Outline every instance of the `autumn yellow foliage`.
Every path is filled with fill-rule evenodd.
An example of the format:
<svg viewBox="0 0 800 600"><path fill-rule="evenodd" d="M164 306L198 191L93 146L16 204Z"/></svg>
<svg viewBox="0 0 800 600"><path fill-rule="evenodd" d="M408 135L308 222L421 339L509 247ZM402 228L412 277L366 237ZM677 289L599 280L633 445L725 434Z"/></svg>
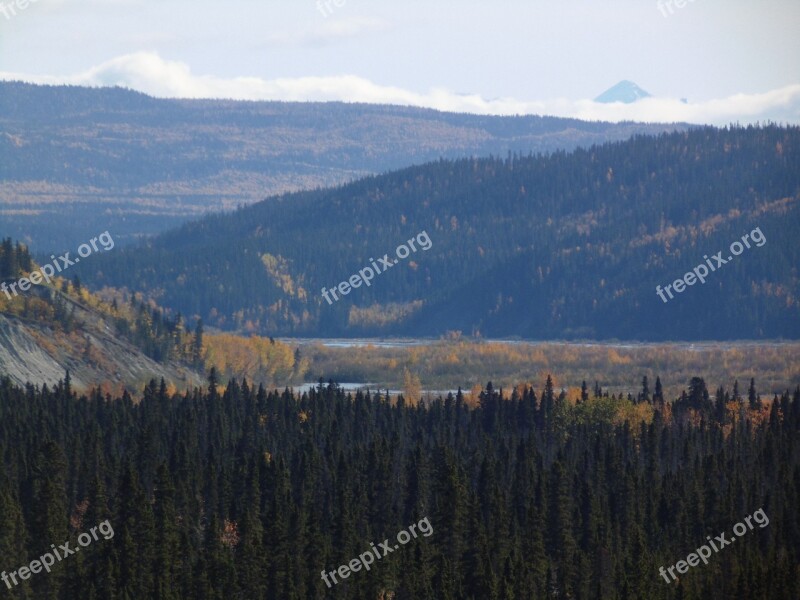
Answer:
<svg viewBox="0 0 800 600"><path fill-rule="evenodd" d="M552 376L555 388L569 390L569 398L573 401L582 382L586 381L591 395L596 381L608 393L637 395L640 391L642 378L647 375L651 394L654 390L656 376L660 376L665 396L669 400L677 398L693 376L704 377L712 395L718 385L731 389L738 378L740 388L755 376L759 392L765 398L800 385L800 343L728 343L687 345L678 343L627 345L560 343L526 343L481 342L454 335L422 346L327 347L320 344L302 346L302 351L314 373L339 381L365 381L396 389L404 386L404 369L408 368L423 381L425 390L479 389L491 380L495 389L504 388L510 391L521 382L532 382L540 391L548 374Z"/></svg>
<svg viewBox="0 0 800 600"><path fill-rule="evenodd" d="M257 336L247 338L228 334L218 334L204 336L203 357L207 368L214 366L222 378L245 378L270 385L287 385L291 382L296 366L292 348L280 342Z"/></svg>

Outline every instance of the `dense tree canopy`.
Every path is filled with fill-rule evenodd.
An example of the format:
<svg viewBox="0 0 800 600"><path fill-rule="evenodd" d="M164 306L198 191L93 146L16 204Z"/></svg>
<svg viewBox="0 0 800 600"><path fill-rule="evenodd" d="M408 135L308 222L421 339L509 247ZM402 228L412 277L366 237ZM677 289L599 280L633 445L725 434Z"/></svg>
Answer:
<svg viewBox="0 0 800 600"><path fill-rule="evenodd" d="M642 383L641 395L619 398L587 385L575 404L548 379L540 392L525 387L505 401L489 382L471 409L459 393L423 406L376 394L346 395L332 383L300 396L232 381L223 390L212 370L207 388L169 397L165 386L152 381L137 403L128 396L113 400L96 393L78 399L67 379L54 388L18 387L0 378L0 553L5 571L13 570L107 518L114 528L114 538L95 542L48 573L36 574L10 594L17 598L310 599L324 598L469 599L479 600L533 598L671 599L732 598L793 600L800 596L800 389L750 406L743 390L709 392L702 378L692 379L687 391L673 404L660 399L660 381ZM667 585L657 572L761 507L771 521L673 583ZM427 516L434 534L420 538L328 590L320 576Z"/></svg>

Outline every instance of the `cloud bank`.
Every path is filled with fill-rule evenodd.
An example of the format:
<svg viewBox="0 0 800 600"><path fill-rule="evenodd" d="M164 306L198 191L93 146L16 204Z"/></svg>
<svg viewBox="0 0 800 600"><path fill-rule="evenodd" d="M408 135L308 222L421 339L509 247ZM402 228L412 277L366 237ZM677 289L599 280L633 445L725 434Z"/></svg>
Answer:
<svg viewBox="0 0 800 600"><path fill-rule="evenodd" d="M422 93L396 87L380 85L356 75L286 78L267 80L255 77L220 78L206 75L195 75L185 63L163 59L156 53L141 52L120 56L72 76L53 76L0 72L0 79L53 85L64 84L87 86L121 86L161 98L218 98L248 100L317 101L336 101L393 104L431 108L444 111L491 115L535 114L617 122L627 120L645 122L683 122L725 125L734 122L743 124L770 121L800 125L800 83L756 94L741 94L695 103L669 98L646 98L632 104L603 104L588 100L555 99L535 101L510 98L485 99L475 94L459 94L439 87Z"/></svg>

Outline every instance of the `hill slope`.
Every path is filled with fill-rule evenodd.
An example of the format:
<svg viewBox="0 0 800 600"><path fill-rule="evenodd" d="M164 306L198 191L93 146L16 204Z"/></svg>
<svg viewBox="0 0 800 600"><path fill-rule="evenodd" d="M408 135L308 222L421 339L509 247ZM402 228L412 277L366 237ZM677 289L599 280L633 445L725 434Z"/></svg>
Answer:
<svg viewBox="0 0 800 600"><path fill-rule="evenodd" d="M4 234L23 240L40 253L62 251L78 240L110 229L121 244L134 237L165 230L210 211L255 202L273 194L337 184L364 176L438 159L564 149L629 138L632 134L680 130L686 126L622 123L594 123L551 117L492 117L443 113L432 110L391 106L332 103L296 103L158 99L118 88L52 87L0 81L0 218Z"/></svg>
<svg viewBox="0 0 800 600"><path fill-rule="evenodd" d="M800 337L798 258L800 130L796 128L729 129L706 128L541 157L443 161L366 179L338 188L283 196L222 216L212 216L152 240L144 247L99 255L79 270L96 285L124 286L150 294L161 304L224 328L283 335L435 334L453 330L493 337L516 335L537 339L579 338L667 340ZM420 249L338 301L328 304L321 294L322 288L332 289L381 257L424 231L431 242L428 250ZM723 249L725 265L666 304L655 293ZM747 234L760 239L757 227L765 239L728 262L729 245Z"/></svg>
<svg viewBox="0 0 800 600"><path fill-rule="evenodd" d="M53 288L36 289L26 297L26 304L37 304L33 311L47 313L57 296L71 322L67 331L51 318L27 318L7 312L0 301L0 373L20 385L30 382L52 386L64 378L66 370L70 370L73 386L77 389L88 389L99 385L103 390L118 393L123 389L137 393L152 378L162 378L177 389L189 388L200 384L204 380L202 375L174 360L157 362L117 333L113 323L100 312Z"/></svg>

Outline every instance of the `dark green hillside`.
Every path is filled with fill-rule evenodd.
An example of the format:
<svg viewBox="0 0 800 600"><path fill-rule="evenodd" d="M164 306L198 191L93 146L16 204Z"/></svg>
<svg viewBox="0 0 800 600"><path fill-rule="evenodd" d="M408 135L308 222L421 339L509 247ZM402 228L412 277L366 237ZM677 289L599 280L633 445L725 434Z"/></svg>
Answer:
<svg viewBox="0 0 800 600"><path fill-rule="evenodd" d="M538 157L441 161L358 181L347 186L274 198L224 216L209 217L154 239L144 247L99 255L81 265L82 276L96 285L124 286L152 294L159 303L223 328L294 335L402 334L429 335L454 330L491 336L520 335L533 338L710 339L799 337L798 278L800 214L800 129L769 126L764 128L700 129ZM428 251L418 251L331 306L321 297L321 287L331 288L424 230L433 244ZM718 252L758 227L767 242L749 249L665 305L656 294L656 285L666 286Z"/></svg>

